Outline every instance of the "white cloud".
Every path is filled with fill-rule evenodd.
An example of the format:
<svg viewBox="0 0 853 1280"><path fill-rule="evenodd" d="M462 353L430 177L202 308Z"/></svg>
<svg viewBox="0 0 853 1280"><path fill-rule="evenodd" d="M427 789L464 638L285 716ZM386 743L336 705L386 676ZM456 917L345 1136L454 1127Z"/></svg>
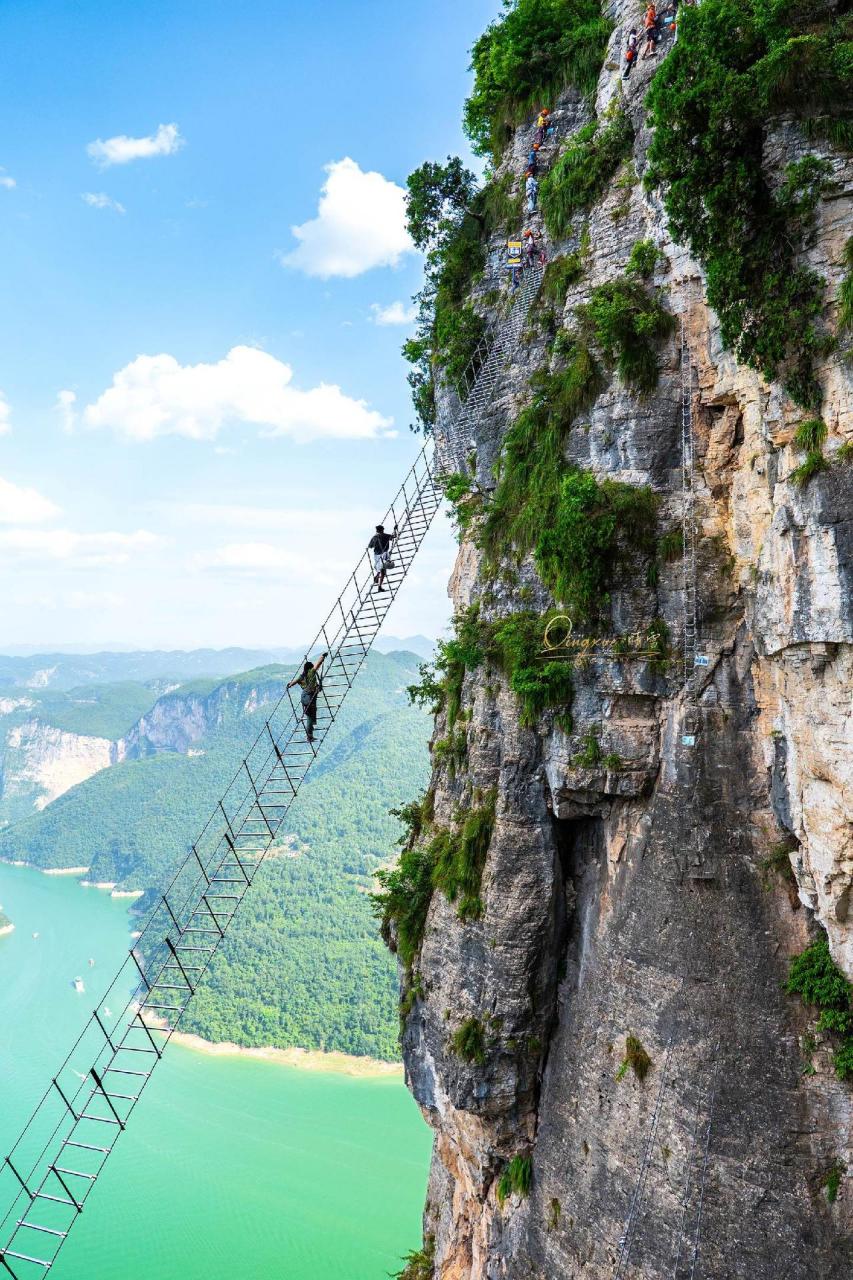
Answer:
<svg viewBox="0 0 853 1280"><path fill-rule="evenodd" d="M114 532L82 534L66 529L40 530L16 528L0 532L0 550L13 554L24 560L47 561L61 561L82 567L126 564L134 553L149 550L162 544L162 539L143 529L129 534Z"/></svg>
<svg viewBox="0 0 853 1280"><path fill-rule="evenodd" d="M104 140L98 139L88 144L87 151L90 158L102 169L115 164L124 164L137 159L171 155L178 151L184 145L184 141L176 124L172 123L165 125L161 124L155 134L137 138L124 135L118 135Z"/></svg>
<svg viewBox="0 0 853 1280"><path fill-rule="evenodd" d="M365 439L387 434L394 421L369 408L365 401L347 397L337 385L323 384L305 391L292 386L293 368L261 350L237 345L220 362L183 366L172 355L140 356L115 374L112 385L84 410L84 421L89 428L111 428L130 439L144 441L171 434L198 440L213 440L226 422L250 423L266 428L265 435L290 436L299 441L327 438Z"/></svg>
<svg viewBox="0 0 853 1280"><path fill-rule="evenodd" d="M416 320L417 311L414 305L407 305L401 301L395 301L386 306L375 303L370 305L375 325L383 326L410 325Z"/></svg>
<svg viewBox="0 0 853 1280"><path fill-rule="evenodd" d="M2 392L0 392L0 436L10 433L11 428L11 407Z"/></svg>
<svg viewBox="0 0 853 1280"><path fill-rule="evenodd" d="M0 165L0 187L7 189L14 189L17 185L16 180L7 174L4 168Z"/></svg>
<svg viewBox="0 0 853 1280"><path fill-rule="evenodd" d="M122 204L115 200L107 194L102 192L98 193L87 192L82 194L83 201L90 206L99 209L110 210L119 214L126 214L126 209Z"/></svg>
<svg viewBox="0 0 853 1280"><path fill-rule="evenodd" d="M350 566L342 560L322 559L312 555L306 556L303 548L296 549L265 542L242 542L227 544L211 551L198 553L191 561L191 567L197 570L226 572L251 577L275 576L290 581L306 581L316 584L331 586L338 582L340 577Z"/></svg>
<svg viewBox="0 0 853 1280"><path fill-rule="evenodd" d="M67 434L71 434L74 430L77 418L75 407L77 398L75 391L68 389L59 390L55 407L61 418L63 431Z"/></svg>
<svg viewBox="0 0 853 1280"><path fill-rule="evenodd" d="M74 591L63 596L63 602L68 609L86 611L99 611L122 608L126 603L126 598L119 594L111 592L96 592Z"/></svg>
<svg viewBox="0 0 853 1280"><path fill-rule="evenodd" d="M295 249L279 256L282 265L303 271L307 275L327 279L334 276L352 278L376 267L397 265L403 255L415 251L405 226L405 191L378 172L364 172L354 160L346 158L325 166L327 177L321 191L317 217L290 229L299 243Z"/></svg>
<svg viewBox="0 0 853 1280"><path fill-rule="evenodd" d="M372 535L376 520L380 518L371 507L331 508L312 506L301 506L290 496L284 493L281 507L268 507L238 504L198 503L183 504L173 509L172 515L191 524L247 531L288 532L311 538L314 546L318 537L328 534L330 543L339 543L342 533L354 531L359 535L366 529L365 540Z"/></svg>
<svg viewBox="0 0 853 1280"><path fill-rule="evenodd" d="M0 477L0 524L28 525L42 523L50 520L59 515L60 509L50 500L31 488L19 487Z"/></svg>

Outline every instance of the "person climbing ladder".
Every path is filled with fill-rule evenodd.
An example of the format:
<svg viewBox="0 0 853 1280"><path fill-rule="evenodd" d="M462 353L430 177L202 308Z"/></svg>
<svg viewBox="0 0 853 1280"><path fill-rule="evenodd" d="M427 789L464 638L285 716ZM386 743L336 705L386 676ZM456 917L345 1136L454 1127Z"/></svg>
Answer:
<svg viewBox="0 0 853 1280"><path fill-rule="evenodd" d="M298 685L301 689L301 703L306 730L306 738L309 743L313 743L317 716L317 699L322 687L321 669L328 654L324 652L314 664L307 659L301 673L285 686L288 690Z"/></svg>
<svg viewBox="0 0 853 1280"><path fill-rule="evenodd" d="M376 526L376 531L368 545L368 549L373 553L374 575L374 582L376 589L381 592L385 589L383 585L389 568L394 567L390 557L390 548L397 535L397 529L396 524L392 534L386 533L382 524Z"/></svg>

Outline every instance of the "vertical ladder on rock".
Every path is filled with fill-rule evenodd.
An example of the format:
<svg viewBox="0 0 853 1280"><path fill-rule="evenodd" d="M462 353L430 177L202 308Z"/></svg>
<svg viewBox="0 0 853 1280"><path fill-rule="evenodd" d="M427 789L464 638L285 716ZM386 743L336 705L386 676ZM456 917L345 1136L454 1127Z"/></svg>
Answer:
<svg viewBox="0 0 853 1280"><path fill-rule="evenodd" d="M685 1280L685 1276L693 1280L697 1273L700 1249L707 1169L710 1152L710 1140L717 1089L721 1043L718 1039L713 1054L714 1067L709 1073L706 1087L698 1093L686 1165L678 1232L671 1280ZM689 1260L686 1256L682 1264L688 1217L692 1213L694 1218L693 1245ZM704 1131L702 1135L702 1161L698 1178L695 1182L693 1176L703 1112L705 1116ZM695 1210L691 1210L691 1201L694 1195L697 1199ZM685 1272L689 1261L690 1271Z"/></svg>
<svg viewBox="0 0 853 1280"><path fill-rule="evenodd" d="M505 316L491 325L481 339L461 378L460 404L454 412L439 418L437 448L441 473L448 474L454 470L464 475L470 468L468 458L475 436L475 428L483 414L492 406L507 365L521 336L531 306L538 292L545 269L539 262L523 270L522 281Z"/></svg>
<svg viewBox="0 0 853 1280"><path fill-rule="evenodd" d="M285 690L198 839L192 844L134 946L0 1168L0 1276L23 1280L49 1271L185 1011L256 876L367 655L419 549L443 497L431 456L423 449L383 519L386 526L398 528L384 593L374 591L372 559L364 553L322 626L309 652L326 651L314 743L307 743L299 700Z"/></svg>
<svg viewBox="0 0 853 1280"><path fill-rule="evenodd" d="M630 1205L624 1233L621 1238L614 1279L621 1280L626 1275L635 1238L636 1227L645 1192L645 1184L653 1153L669 1074L674 1045L674 1033L669 1037L659 1086L647 1138Z"/></svg>
<svg viewBox="0 0 853 1280"><path fill-rule="evenodd" d="M687 336L686 318L682 310L681 321L681 424L683 575L683 665L685 689L689 698L694 697L697 651L697 581L695 479L695 445L693 427L694 376Z"/></svg>

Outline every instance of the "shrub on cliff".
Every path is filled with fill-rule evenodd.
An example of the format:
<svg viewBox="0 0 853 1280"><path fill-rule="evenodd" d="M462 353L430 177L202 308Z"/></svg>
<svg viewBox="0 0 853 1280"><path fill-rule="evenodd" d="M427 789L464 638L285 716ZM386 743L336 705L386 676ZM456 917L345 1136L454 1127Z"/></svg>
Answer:
<svg viewBox="0 0 853 1280"><path fill-rule="evenodd" d="M853 1079L853 987L832 960L827 937L823 934L792 961L786 988L789 994L799 994L804 1002L819 1009L818 1029L838 1036L838 1046L833 1056L836 1074L842 1079Z"/></svg>
<svg viewBox="0 0 853 1280"><path fill-rule="evenodd" d="M440 889L451 903L457 904L457 915L464 920L477 919L482 915L483 905L480 896L481 883L495 822L496 792L492 790L479 798L478 802L470 811L457 832L444 831L439 833L433 844L434 867L433 876L434 887Z"/></svg>
<svg viewBox="0 0 853 1280"><path fill-rule="evenodd" d="M576 309L581 331L588 341L596 345L609 365L615 367L626 386L640 394L654 390L659 378L657 344L674 330L676 322L674 316L663 308L656 295L650 292L638 281L627 276L597 286L593 291L589 302Z"/></svg>
<svg viewBox="0 0 853 1280"><path fill-rule="evenodd" d="M451 1050L464 1061L470 1064L480 1066L485 1065L486 1053L486 1029L482 1021L475 1016L464 1021L451 1038L450 1043Z"/></svg>
<svg viewBox="0 0 853 1280"><path fill-rule="evenodd" d="M435 1241L433 1236L428 1236L422 1249L408 1253L404 1259L405 1267L395 1275L394 1280L433 1280L434 1274L435 1250Z"/></svg>
<svg viewBox="0 0 853 1280"><path fill-rule="evenodd" d="M849 127L849 86L853 71L849 16L837 20L810 12L787 0L766 4L761 0L706 0L701 6L683 9L679 16L679 40L655 76L647 100L655 132L649 152L648 184L662 186L671 229L676 237L686 241L705 267L708 300L719 316L724 343L743 361L768 378L781 377L791 397L802 406L817 407L821 398L813 367L829 345L819 326L824 281L801 262L819 192L815 156L793 166L784 184L774 193L764 166L765 132L774 115L791 110L815 132L840 138Z"/></svg>
<svg viewBox="0 0 853 1280"><path fill-rule="evenodd" d="M471 63L475 78L473 92L465 104L464 127L476 153L498 160L514 129L530 110L550 102L569 84L588 96L594 92L612 25L602 14L597 0L504 0L505 15L491 24L473 45Z"/></svg>
<svg viewBox="0 0 853 1280"><path fill-rule="evenodd" d="M532 1178L532 1164L530 1158L516 1155L509 1162L503 1172L497 1186L497 1198L502 1207L507 1198L514 1194L525 1197L529 1194Z"/></svg>

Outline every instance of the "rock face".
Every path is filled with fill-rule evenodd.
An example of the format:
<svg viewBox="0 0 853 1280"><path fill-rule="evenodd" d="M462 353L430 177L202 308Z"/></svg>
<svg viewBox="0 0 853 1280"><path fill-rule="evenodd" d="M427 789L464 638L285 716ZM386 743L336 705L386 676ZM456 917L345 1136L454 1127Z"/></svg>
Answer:
<svg viewBox="0 0 853 1280"><path fill-rule="evenodd" d="M577 673L571 737L546 712L534 729L521 728L517 699L499 674L482 668L464 678L468 769L454 778L442 762L434 770L436 820L448 825L476 788L497 788L497 820L483 877L483 918L465 923L439 891L432 897L403 1044L409 1085L436 1134L425 1219L440 1280L709 1277L715 1280L838 1280L853 1275L853 1189L845 1177L832 1204L824 1188L829 1171L852 1166L853 1090L834 1076L830 1052L799 1000L783 994L789 961L824 926L836 961L853 979L853 466L839 461L801 490L790 479L802 456L791 442L802 412L724 350L698 267L670 238L661 205L621 171L589 215L588 270L566 297L567 314L598 284L621 274L633 243L651 238L662 253L653 281L683 325L694 376L692 423L696 453L700 649L710 660L697 677L695 704L686 697L678 663L661 676L643 662L595 658ZM572 430L567 456L599 476L651 485L662 497L662 521L677 524L681 507L680 332L661 349L659 387L640 400L614 378L597 398L584 430ZM487 618L550 603L528 562L511 589L486 583L476 545L463 541L450 589L458 610L477 602ZM535 336L519 350L476 441L479 481L488 487L505 432L527 394L528 376L547 360L544 340ZM621 634L657 612L677 643L683 629L681 563L663 565L655 587L616 583L612 622ZM819 207L817 242L808 254L836 296L851 213L853 167L832 155L837 194ZM835 355L821 369L829 460L853 437L850 367ZM624 92L636 132L634 164L642 177L648 139L642 102L654 62L638 65ZM483 1065L461 1060L450 1035L469 1017L492 1028ZM626 6L598 87L599 114L618 89L619 52L634 12ZM498 1200L498 1178L513 1156L532 1157L531 1193ZM555 108L557 132L545 161L589 113L570 93ZM577 765L580 742L592 728L620 767ZM768 162L780 166L803 152L794 126L768 143ZM782 840L790 847L795 886L765 865ZM630 1035L651 1058L645 1080L623 1064ZM502 251L496 241L480 294L501 286ZM518 174L532 134L520 129L504 164ZM548 247L549 258L577 246L577 239Z"/></svg>
<svg viewBox="0 0 853 1280"><path fill-rule="evenodd" d="M0 776L0 794L8 804L20 797L37 810L41 810L72 787L84 781L115 761L115 745L107 739L76 734L36 721L28 721L8 731Z"/></svg>

